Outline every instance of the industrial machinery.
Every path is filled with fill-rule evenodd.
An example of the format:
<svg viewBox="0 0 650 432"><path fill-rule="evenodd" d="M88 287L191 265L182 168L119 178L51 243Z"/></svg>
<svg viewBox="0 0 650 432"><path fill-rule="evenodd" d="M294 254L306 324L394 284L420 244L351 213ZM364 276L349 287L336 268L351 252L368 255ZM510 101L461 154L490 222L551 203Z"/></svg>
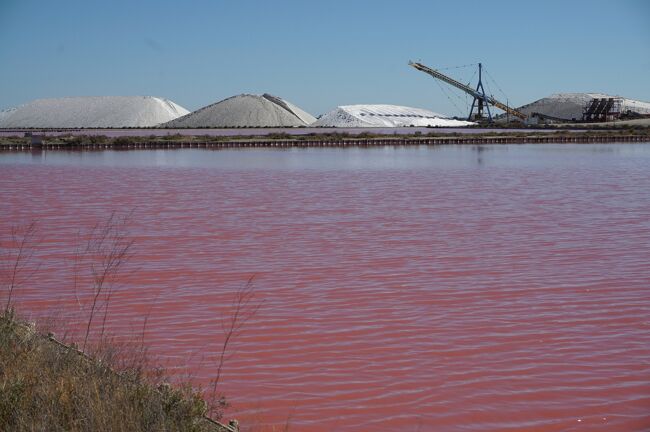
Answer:
<svg viewBox="0 0 650 432"><path fill-rule="evenodd" d="M623 98L609 98L595 98L589 103L585 107L583 111L583 121L596 121L594 122L603 121L611 121L620 117L623 103Z"/></svg>
<svg viewBox="0 0 650 432"><path fill-rule="evenodd" d="M473 101L468 118L468 120L472 120L472 115L475 105L477 110L476 118L482 119L484 107L487 111L488 119L492 123L492 117L490 109L490 105L497 107L505 112L522 120L526 120L528 116L524 113L520 112L497 100L492 96L486 95L482 82L482 63L478 64L479 79L476 89L460 82L444 74L437 70L428 67L420 63L409 61L409 65L431 76L455 87L467 93L473 97Z"/></svg>

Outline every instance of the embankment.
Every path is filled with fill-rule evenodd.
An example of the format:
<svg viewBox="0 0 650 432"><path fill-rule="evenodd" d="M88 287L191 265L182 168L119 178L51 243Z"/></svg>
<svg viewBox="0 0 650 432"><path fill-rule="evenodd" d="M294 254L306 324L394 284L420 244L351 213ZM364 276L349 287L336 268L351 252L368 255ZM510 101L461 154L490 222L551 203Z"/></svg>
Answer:
<svg viewBox="0 0 650 432"><path fill-rule="evenodd" d="M141 149L206 148L216 149L227 148L240 148L343 147L402 146L465 144L476 145L505 144L585 143L609 143L650 142L650 128L635 129L610 131L559 131L552 133L537 133L515 132L463 134L461 133L397 135L378 135L366 133L357 134L337 133L294 135L275 133L264 136L239 136L173 135L161 137L148 137L134 136L110 137L94 135L82 136L77 135L41 136L36 132L26 137L0 137L0 151L21 151L37 149L56 150L92 150L113 149L118 150Z"/></svg>
<svg viewBox="0 0 650 432"><path fill-rule="evenodd" d="M235 432L238 428L223 425L207 417L207 404L201 395L189 386L171 386L160 380L160 375L157 381L144 370L141 358L125 367L118 368L114 357L101 356L101 361L85 354L72 345L67 345L57 340L52 334L42 335L34 325L16 319L11 311L0 314L0 431L30 431L37 430L60 431L107 431L111 430L154 431ZM104 348L104 353L115 352L115 345Z"/></svg>

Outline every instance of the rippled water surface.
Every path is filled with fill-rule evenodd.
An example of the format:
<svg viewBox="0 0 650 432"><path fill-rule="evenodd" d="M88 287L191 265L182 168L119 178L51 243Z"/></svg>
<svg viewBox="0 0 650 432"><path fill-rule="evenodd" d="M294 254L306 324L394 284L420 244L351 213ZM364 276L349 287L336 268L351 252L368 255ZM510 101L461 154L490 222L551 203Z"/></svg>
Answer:
<svg viewBox="0 0 650 432"><path fill-rule="evenodd" d="M107 326L119 335L142 335L144 316L149 316L144 334L153 351L180 374L188 370L204 383L214 376L223 334L220 317L230 309L233 295L252 275L259 310L234 340L221 377L221 388L233 405L228 414L248 425L290 425L294 431L383 431L387 430L486 431L623 431L650 430L650 144L616 145L523 145L418 147L414 148L204 151L200 150L10 153L0 155L0 228L5 236L14 224L36 218L39 227L38 270L16 295L22 310L62 316L72 324L84 306L83 287L75 290L70 276L77 234L113 212L132 212L128 228L135 242L131 261L116 285Z"/></svg>

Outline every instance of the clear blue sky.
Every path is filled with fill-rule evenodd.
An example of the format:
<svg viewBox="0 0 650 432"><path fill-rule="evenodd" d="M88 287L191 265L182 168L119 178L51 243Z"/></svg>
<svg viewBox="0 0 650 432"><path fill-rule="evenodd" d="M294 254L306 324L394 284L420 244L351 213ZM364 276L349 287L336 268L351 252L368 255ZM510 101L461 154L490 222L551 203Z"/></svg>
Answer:
<svg viewBox="0 0 650 432"><path fill-rule="evenodd" d="M38 98L87 95L152 95L166 97L192 110L235 94L268 92L285 98L316 115L343 104L366 103L388 103L421 107L456 116L465 108L464 96L451 96L458 108L452 104L435 80L407 66L409 58L438 68L482 62L513 105L520 105L556 92L602 92L650 101L650 2L644 0L538 1L402 1L215 0L193 1L141 0L0 0L0 110ZM446 71L462 80L469 80L473 71L469 67ZM504 97L493 84L491 89L496 97Z"/></svg>

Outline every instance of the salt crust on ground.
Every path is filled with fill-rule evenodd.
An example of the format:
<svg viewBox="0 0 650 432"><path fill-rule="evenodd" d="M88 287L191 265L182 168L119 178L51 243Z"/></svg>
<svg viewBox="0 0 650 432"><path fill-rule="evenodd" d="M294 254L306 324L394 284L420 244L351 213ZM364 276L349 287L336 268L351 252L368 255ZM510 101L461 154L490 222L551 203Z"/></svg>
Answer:
<svg viewBox="0 0 650 432"><path fill-rule="evenodd" d="M48 99L39 99L9 110L0 112L0 128L111 128L134 127L152 127L184 115L190 112L169 100L163 98L147 96L95 96L93 97L71 97Z"/></svg>
<svg viewBox="0 0 650 432"><path fill-rule="evenodd" d="M315 121L314 117L284 99L267 94L260 95L246 94L241 94L223 100L214 104L209 105L180 118L166 123L163 127L174 128L205 128L234 127L295 127L306 126Z"/></svg>
<svg viewBox="0 0 650 432"><path fill-rule="evenodd" d="M472 122L450 119L441 114L423 109L392 105L383 105L354 105L340 106L319 118L312 126L331 127L407 127L411 126L422 127L430 126L437 127L460 127L472 125Z"/></svg>

